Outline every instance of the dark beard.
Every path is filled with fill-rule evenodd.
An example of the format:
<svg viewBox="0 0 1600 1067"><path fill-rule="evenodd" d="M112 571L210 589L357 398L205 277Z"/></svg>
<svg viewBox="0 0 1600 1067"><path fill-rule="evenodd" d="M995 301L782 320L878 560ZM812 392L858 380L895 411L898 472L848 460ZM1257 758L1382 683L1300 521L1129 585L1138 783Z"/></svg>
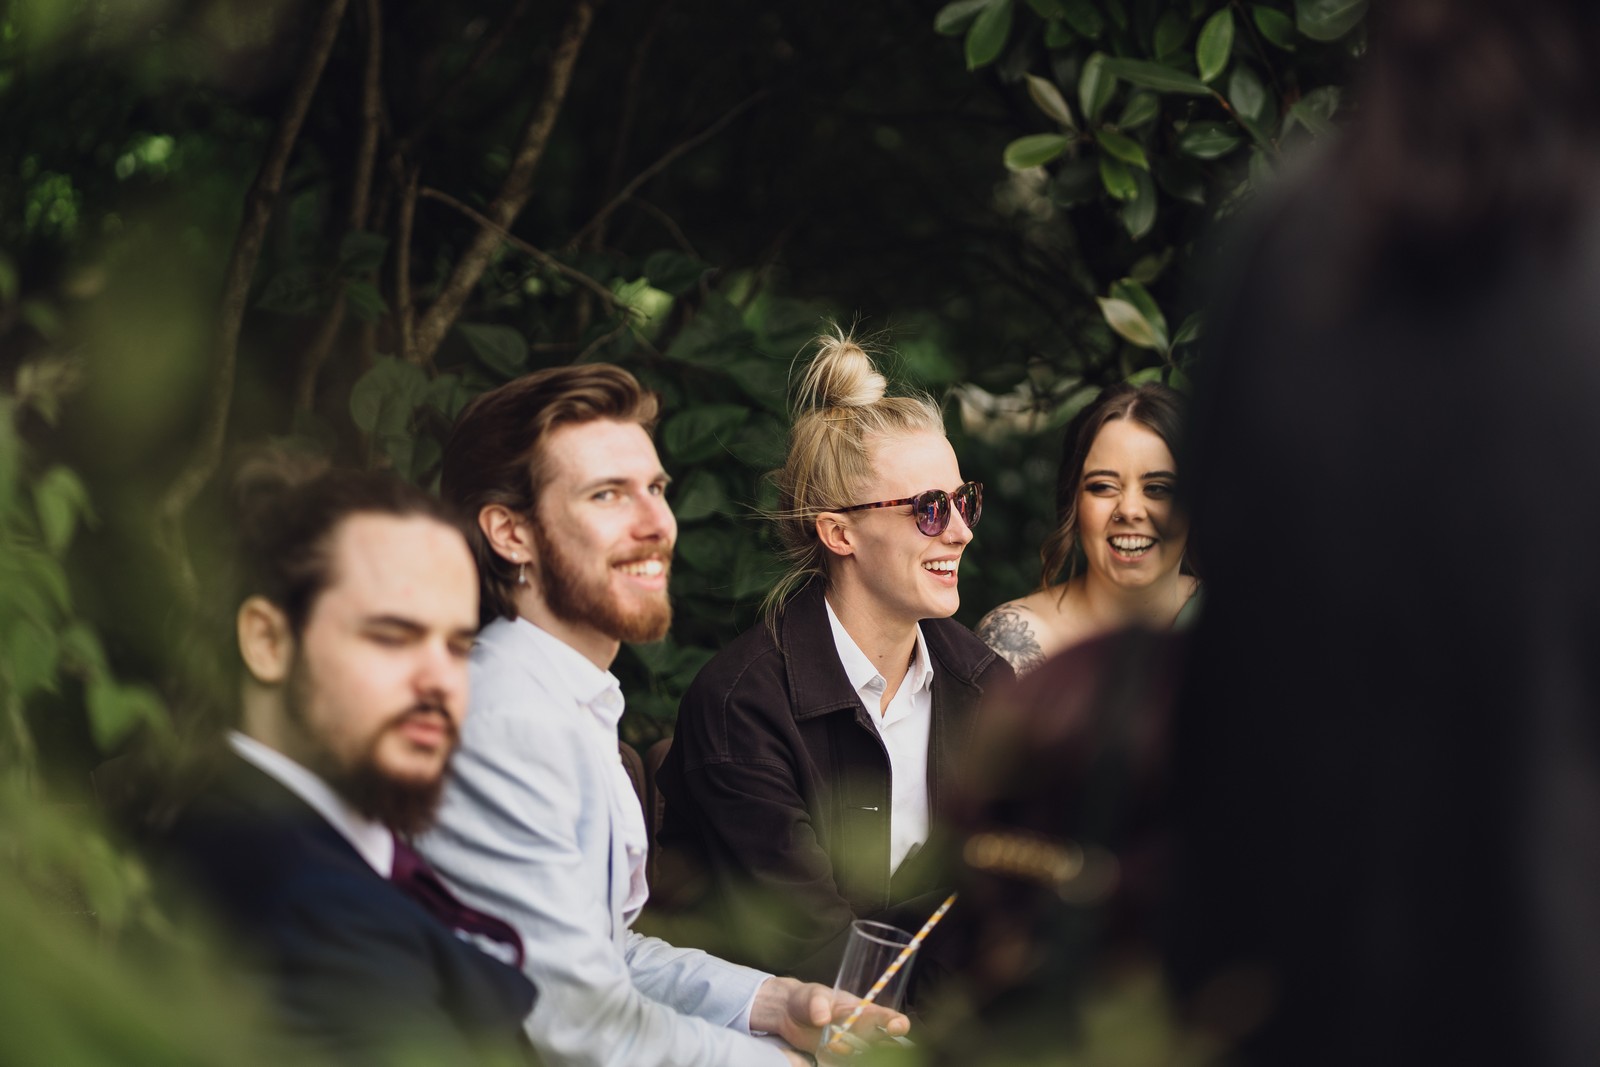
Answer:
<svg viewBox="0 0 1600 1067"><path fill-rule="evenodd" d="M665 636L671 624L671 604L665 596L637 611L627 611L611 594L607 583L597 584L587 579L584 572L547 534L536 515L530 523L539 559L538 575L546 607L558 618L570 623L588 626L612 638L629 643L656 642ZM670 565L669 549L665 554Z"/></svg>
<svg viewBox="0 0 1600 1067"><path fill-rule="evenodd" d="M456 724L441 707L418 705L394 716L374 733L367 747L352 767L341 765L316 736L305 711L313 684L302 657L297 656L290 670L286 693L288 718L310 743L311 752L305 765L359 813L402 836L415 836L432 827L450 765L448 758L438 775L427 781L389 778L377 764L376 749L385 734L412 715L435 714L444 720L452 756L459 740Z"/></svg>

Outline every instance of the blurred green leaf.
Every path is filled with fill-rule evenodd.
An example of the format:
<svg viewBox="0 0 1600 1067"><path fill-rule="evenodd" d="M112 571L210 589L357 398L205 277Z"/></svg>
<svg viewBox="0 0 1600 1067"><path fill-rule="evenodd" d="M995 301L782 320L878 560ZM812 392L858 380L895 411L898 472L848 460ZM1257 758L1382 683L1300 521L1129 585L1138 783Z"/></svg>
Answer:
<svg viewBox="0 0 1600 1067"><path fill-rule="evenodd" d="M1115 79L1107 71L1109 60L1103 53L1095 52L1086 60L1080 74L1078 89L1080 109L1086 123L1095 123L1115 92Z"/></svg>
<svg viewBox="0 0 1600 1067"><path fill-rule="evenodd" d="M52 467L37 479L34 488L35 505L39 520L41 533L47 550L58 556L64 552L80 519L92 519L93 512L87 489L78 475L66 467L58 465Z"/></svg>
<svg viewBox="0 0 1600 1067"><path fill-rule="evenodd" d="M1158 349L1165 351L1168 346L1168 331L1166 319L1155 300L1142 284L1130 278L1126 278L1113 283L1108 293L1112 299L1127 302L1137 309L1148 325Z"/></svg>
<svg viewBox="0 0 1600 1067"><path fill-rule="evenodd" d="M280 272L267 282L256 302L259 309L291 316L307 316L325 304L322 273L309 266L295 266Z"/></svg>
<svg viewBox="0 0 1600 1067"><path fill-rule="evenodd" d="M1045 35L1045 46L1050 49L1059 49L1068 47L1077 41L1080 37L1062 20L1052 20L1047 25Z"/></svg>
<svg viewBox="0 0 1600 1067"><path fill-rule="evenodd" d="M428 385L424 372L418 367L389 356L376 358L373 366L353 386L350 399L351 416L358 428L367 433L403 434L408 430L412 413L424 400Z"/></svg>
<svg viewBox="0 0 1600 1067"><path fill-rule="evenodd" d="M366 322L377 322L387 311L387 305L378 288L369 281L352 278L347 278L343 285L343 292L349 307L358 318Z"/></svg>
<svg viewBox="0 0 1600 1067"><path fill-rule="evenodd" d="M1268 95L1260 79L1248 65L1241 63L1235 66L1229 79L1228 98L1237 113L1250 120L1258 122L1262 119Z"/></svg>
<svg viewBox="0 0 1600 1067"><path fill-rule="evenodd" d="M20 279L15 265L9 256L0 252L0 304L7 304L16 300L20 292Z"/></svg>
<svg viewBox="0 0 1600 1067"><path fill-rule="evenodd" d="M689 472L674 492L672 500L672 509L679 522L689 522L710 516L725 509L728 503L727 495L715 474L708 470L698 468Z"/></svg>
<svg viewBox="0 0 1600 1067"><path fill-rule="evenodd" d="M993 0L978 13L967 33L965 44L966 61L968 70L975 70L987 65L997 58L1009 35L1013 16L1013 0Z"/></svg>
<svg viewBox="0 0 1600 1067"><path fill-rule="evenodd" d="M1075 32L1089 39L1097 39L1104 32L1104 21L1100 12L1091 0L1064 0L1064 18Z"/></svg>
<svg viewBox="0 0 1600 1067"><path fill-rule="evenodd" d="M750 409L744 405L724 404L707 404L686 409L670 417L663 427L661 437L663 445L670 456L679 462L690 463L703 461L725 451L727 438L750 416Z"/></svg>
<svg viewBox="0 0 1600 1067"><path fill-rule="evenodd" d="M1210 91L1205 84L1193 76L1158 63L1131 59L1106 59L1104 65L1106 72L1133 85L1161 92L1194 95L1210 95Z"/></svg>
<svg viewBox="0 0 1600 1067"><path fill-rule="evenodd" d="M1203 315L1200 311L1189 315L1181 325L1172 342L1173 348L1195 342L1201 338L1203 323Z"/></svg>
<svg viewBox="0 0 1600 1067"><path fill-rule="evenodd" d="M341 241L339 252L339 268L342 273L353 276L363 276L375 273L383 264L389 245L389 238L381 234L363 231L353 231L346 234Z"/></svg>
<svg viewBox="0 0 1600 1067"><path fill-rule="evenodd" d="M1208 18L1203 26L1197 43L1196 58L1201 81L1208 83L1218 77L1226 67L1231 57L1235 28L1231 7L1224 7Z"/></svg>
<svg viewBox="0 0 1600 1067"><path fill-rule="evenodd" d="M1023 137L1013 141L1006 147L1003 158L1005 166L1012 170L1024 170L1046 164L1062 155L1073 143L1072 138L1061 134L1036 134Z"/></svg>
<svg viewBox="0 0 1600 1067"><path fill-rule="evenodd" d="M1241 144L1242 140L1228 124L1207 121L1190 123L1178 136L1178 146L1181 152L1199 159L1215 159L1230 153Z"/></svg>
<svg viewBox="0 0 1600 1067"><path fill-rule="evenodd" d="M1111 156L1101 155L1099 163L1099 171L1103 186L1109 195L1118 200L1127 201L1138 195L1138 186L1133 174L1125 164Z"/></svg>
<svg viewBox="0 0 1600 1067"><path fill-rule="evenodd" d="M1065 16L1065 5L1063 0L1027 0L1029 7L1042 19L1059 19Z"/></svg>
<svg viewBox="0 0 1600 1067"><path fill-rule="evenodd" d="M527 367L528 347L522 333L508 326L493 324L458 323L454 328L468 344L473 353L483 365L508 380L521 375Z"/></svg>
<svg viewBox="0 0 1600 1067"><path fill-rule="evenodd" d="M109 670L103 647L99 637L91 627L81 621L70 624L60 635L59 645L64 665L87 677L105 675Z"/></svg>
<svg viewBox="0 0 1600 1067"><path fill-rule="evenodd" d="M1278 48L1293 52L1296 46L1294 20L1287 14L1277 9L1260 4L1252 5L1252 13L1255 24L1263 37Z"/></svg>
<svg viewBox="0 0 1600 1067"><path fill-rule="evenodd" d="M1169 8L1158 18L1153 35L1153 45L1154 55L1159 59L1166 59L1180 50L1187 39L1191 22L1182 11L1176 8Z"/></svg>
<svg viewBox="0 0 1600 1067"><path fill-rule="evenodd" d="M92 736L102 752L111 750L141 724L162 725L166 720L166 709L159 697L149 687L119 683L107 677L91 678L86 687L87 705Z"/></svg>
<svg viewBox="0 0 1600 1067"><path fill-rule="evenodd" d="M1368 0L1296 0L1296 25L1301 34L1314 40L1328 42L1337 40L1358 26L1367 13Z"/></svg>
<svg viewBox="0 0 1600 1067"><path fill-rule="evenodd" d="M1160 109L1159 97L1154 92L1140 91L1131 94L1117 120L1117 127L1124 129L1132 129L1144 125L1159 115Z"/></svg>
<svg viewBox="0 0 1600 1067"><path fill-rule="evenodd" d="M1337 110L1340 98L1340 90L1333 86L1326 86L1308 92L1290 108L1285 125L1285 131L1296 121L1314 135L1321 135L1333 131L1332 116Z"/></svg>
<svg viewBox="0 0 1600 1067"><path fill-rule="evenodd" d="M1149 170L1149 162L1143 149L1137 142L1126 136L1107 129L1099 129L1093 134L1103 150L1117 159L1143 170Z"/></svg>
<svg viewBox="0 0 1600 1067"><path fill-rule="evenodd" d="M709 264L693 256L669 250L654 252L645 262L642 270L652 286L674 296L680 295L695 287L701 278L711 269Z"/></svg>
<svg viewBox="0 0 1600 1067"><path fill-rule="evenodd" d="M0 659L7 662L0 676L8 677L14 694L18 699L25 700L32 694L40 690L54 691L61 653L60 641L53 630L34 621L25 619L16 622L6 635L4 648L0 650Z"/></svg>
<svg viewBox="0 0 1600 1067"><path fill-rule="evenodd" d="M730 359L747 351L754 339L753 334L745 325L740 311L723 295L714 292L689 322L680 331L665 353L670 358L702 366L720 368Z"/></svg>
<svg viewBox="0 0 1600 1067"><path fill-rule="evenodd" d="M1131 172L1137 188L1135 196L1124 203L1121 209L1121 216L1125 229L1133 240L1143 239L1152 229L1157 216L1157 195L1154 181L1146 170L1136 169Z"/></svg>
<svg viewBox="0 0 1600 1067"><path fill-rule="evenodd" d="M947 4L936 13L934 21L935 31L941 35L956 36L965 32L979 12L989 6L991 0L956 0Z"/></svg>
<svg viewBox="0 0 1600 1067"><path fill-rule="evenodd" d="M1158 347L1156 336L1149 323L1133 304L1121 300L1099 297L1097 300L1105 320L1117 334L1139 347L1153 349Z"/></svg>
<svg viewBox="0 0 1600 1067"><path fill-rule="evenodd" d="M1029 95L1043 113L1067 129L1076 129L1076 124L1069 107L1059 89L1053 82L1030 73L1026 75Z"/></svg>

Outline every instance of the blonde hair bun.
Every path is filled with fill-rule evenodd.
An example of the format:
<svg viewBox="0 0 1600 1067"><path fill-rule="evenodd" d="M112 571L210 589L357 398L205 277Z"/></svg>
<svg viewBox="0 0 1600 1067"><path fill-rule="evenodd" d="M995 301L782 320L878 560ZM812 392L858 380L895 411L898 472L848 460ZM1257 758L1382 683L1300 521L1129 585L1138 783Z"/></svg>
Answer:
<svg viewBox="0 0 1600 1067"><path fill-rule="evenodd" d="M814 342L818 352L805 371L796 394L796 412L834 408L863 408L878 402L887 393L887 381L875 367L867 352L848 334L836 326L833 333L819 336Z"/></svg>

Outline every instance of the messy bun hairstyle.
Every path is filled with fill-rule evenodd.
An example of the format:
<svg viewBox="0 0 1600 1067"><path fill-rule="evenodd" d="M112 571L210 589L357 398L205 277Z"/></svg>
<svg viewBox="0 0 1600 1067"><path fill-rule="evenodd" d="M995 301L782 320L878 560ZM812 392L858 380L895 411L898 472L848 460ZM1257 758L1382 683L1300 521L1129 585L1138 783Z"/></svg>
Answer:
<svg viewBox="0 0 1600 1067"><path fill-rule="evenodd" d="M769 475L779 491L778 509L771 514L788 568L767 597L765 608L770 619L793 593L816 577L826 580L827 554L816 534L816 518L821 513L854 504L872 474L869 447L875 439L927 432L944 435L944 424L938 405L926 393L888 396L888 384L864 348L850 334L836 326L815 340L816 353L796 387L791 410L793 422L784 465Z"/></svg>

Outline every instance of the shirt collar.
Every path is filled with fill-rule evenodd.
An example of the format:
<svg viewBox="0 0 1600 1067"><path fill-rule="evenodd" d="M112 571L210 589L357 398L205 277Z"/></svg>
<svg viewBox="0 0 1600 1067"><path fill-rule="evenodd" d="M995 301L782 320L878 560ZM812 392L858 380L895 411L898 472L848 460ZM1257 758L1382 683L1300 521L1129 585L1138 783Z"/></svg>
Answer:
<svg viewBox="0 0 1600 1067"><path fill-rule="evenodd" d="M615 726L620 720L624 706L620 682L610 671L601 669L580 652L530 621L520 616L506 622L515 641L538 658L537 664L524 664L541 670L541 680L549 689L566 695L587 708L603 721Z"/></svg>
<svg viewBox="0 0 1600 1067"><path fill-rule="evenodd" d="M879 686L884 684L883 676L844 628L832 606L824 596L824 604L837 651L849 683L859 694L869 683L877 682ZM930 684L933 674L932 662L921 627L918 623L914 629L915 641L913 654L907 675L912 693L919 693Z"/></svg>
<svg viewBox="0 0 1600 1067"><path fill-rule="evenodd" d="M237 754L299 797L339 832L378 874L387 879L392 875L394 856L394 836L387 827L360 814L317 775L280 752L238 731L229 731L228 742Z"/></svg>

